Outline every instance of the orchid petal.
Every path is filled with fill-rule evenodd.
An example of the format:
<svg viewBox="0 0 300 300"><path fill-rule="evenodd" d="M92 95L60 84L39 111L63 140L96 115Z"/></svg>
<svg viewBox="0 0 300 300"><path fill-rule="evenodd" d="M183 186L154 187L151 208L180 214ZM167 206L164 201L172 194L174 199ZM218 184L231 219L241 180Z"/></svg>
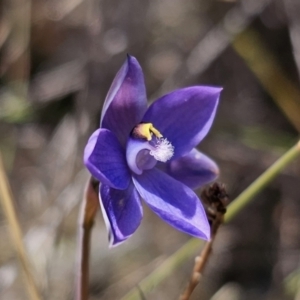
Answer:
<svg viewBox="0 0 300 300"><path fill-rule="evenodd" d="M85 148L84 153L84 162L87 168L93 176L101 182L106 184L113 188L120 189L126 189L129 184L131 175L127 165L126 159L124 151L118 141L114 134L110 131L106 129L98 129L93 133L88 142Z"/></svg>
<svg viewBox="0 0 300 300"><path fill-rule="evenodd" d="M101 208L103 215L109 234L110 246L116 246L130 237L136 230L140 224L143 214L142 206L140 201L139 196L133 184L129 185L128 189L124 190L118 190L111 188L107 185L101 184L99 196Z"/></svg>
<svg viewBox="0 0 300 300"><path fill-rule="evenodd" d="M191 152L184 156L177 159L173 160L168 164L166 164L166 172L172 177L186 185L192 189L198 188L216 179L219 173L219 169L215 162L207 156L200 152L194 148Z"/></svg>
<svg viewBox="0 0 300 300"><path fill-rule="evenodd" d="M195 86L178 90L161 97L150 106L143 118L143 122L148 122L153 123L154 127L161 132L163 136L169 140L174 147L174 155L172 159L182 156L190 152L207 134L212 124L215 114L221 90L221 88Z"/></svg>
<svg viewBox="0 0 300 300"><path fill-rule="evenodd" d="M100 127L106 128L112 131L116 136L122 145L125 146L129 134L133 127L140 122L147 108L147 103L146 94L142 69L137 61L134 57L128 55L127 59L117 74L111 86L103 106Z"/></svg>
<svg viewBox="0 0 300 300"><path fill-rule="evenodd" d="M166 222L177 229L196 237L204 239L209 239L210 235L210 227L203 206L195 193L188 187L158 169L155 168L151 170L144 171L142 175L137 175L133 177L134 184L139 193L144 200L156 214L157 214Z"/></svg>

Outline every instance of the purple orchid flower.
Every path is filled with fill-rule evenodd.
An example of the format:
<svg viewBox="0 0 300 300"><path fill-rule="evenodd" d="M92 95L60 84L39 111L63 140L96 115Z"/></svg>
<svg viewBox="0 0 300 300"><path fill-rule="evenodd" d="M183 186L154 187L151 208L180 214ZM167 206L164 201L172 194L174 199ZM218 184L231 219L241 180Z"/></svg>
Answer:
<svg viewBox="0 0 300 300"><path fill-rule="evenodd" d="M142 70L136 59L129 55L127 60L117 74L107 95L102 112L100 126L91 136L84 151L84 162L87 168L94 177L101 182L99 193L100 202L103 215L110 234L110 245L117 245L131 236L137 229L141 221L143 213L140 196L153 211L166 222L177 229L198 238L210 239L210 229L205 212L200 200L192 190L215 179L219 172L216 164L209 158L194 148L203 139L211 127L216 111L220 94L222 88L195 86L177 90L160 98L148 107Z"/></svg>

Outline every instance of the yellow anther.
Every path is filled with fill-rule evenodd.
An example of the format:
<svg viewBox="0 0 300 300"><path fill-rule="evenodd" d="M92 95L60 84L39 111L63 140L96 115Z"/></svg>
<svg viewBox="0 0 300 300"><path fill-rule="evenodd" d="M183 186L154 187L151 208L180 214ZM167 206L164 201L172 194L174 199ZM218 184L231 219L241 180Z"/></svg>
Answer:
<svg viewBox="0 0 300 300"><path fill-rule="evenodd" d="M132 133L134 137L145 139L149 141L152 139L152 135L153 133L156 137L161 138L163 137L161 133L154 127L152 123L139 123L134 129Z"/></svg>
<svg viewBox="0 0 300 300"><path fill-rule="evenodd" d="M156 137L161 138L164 136L154 127L152 123L149 123L150 127L149 129Z"/></svg>

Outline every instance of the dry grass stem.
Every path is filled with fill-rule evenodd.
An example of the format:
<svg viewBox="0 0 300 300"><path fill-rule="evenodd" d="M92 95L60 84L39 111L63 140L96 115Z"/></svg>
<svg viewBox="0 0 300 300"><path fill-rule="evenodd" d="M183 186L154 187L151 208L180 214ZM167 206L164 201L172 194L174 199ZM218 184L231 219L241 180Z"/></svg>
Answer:
<svg viewBox="0 0 300 300"><path fill-rule="evenodd" d="M10 230L13 243L20 263L24 272L24 276L26 283L26 287L28 291L29 296L31 300L37 300L41 299L33 276L31 270L31 265L29 261L28 257L26 253L22 238L21 228L17 217L13 202L13 198L10 186L5 172L1 154L0 152L0 200L2 204L3 210L7 220Z"/></svg>

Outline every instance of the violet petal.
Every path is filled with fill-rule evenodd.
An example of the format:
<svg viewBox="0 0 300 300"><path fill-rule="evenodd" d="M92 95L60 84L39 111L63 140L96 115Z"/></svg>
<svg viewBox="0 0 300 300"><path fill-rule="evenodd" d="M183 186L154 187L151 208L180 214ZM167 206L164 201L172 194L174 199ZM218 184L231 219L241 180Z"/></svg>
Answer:
<svg viewBox="0 0 300 300"><path fill-rule="evenodd" d="M85 148L84 153L84 162L87 168L93 176L101 182L106 184L113 188L120 189L126 189L129 184L131 175L127 165L125 153L114 134L109 130L100 128L93 133L88 142Z"/></svg>
<svg viewBox="0 0 300 300"><path fill-rule="evenodd" d="M149 107L143 118L143 122L148 122L153 123L154 127L158 129L163 135L166 138L171 142L174 147L174 155L172 159L182 156L190 152L205 136L208 132L212 124L215 115L220 93L222 89L210 87L196 86L177 90L160 98Z"/></svg>
<svg viewBox="0 0 300 300"><path fill-rule="evenodd" d="M207 156L200 152L194 148L191 152L184 156L177 159L171 161L167 164L165 164L166 168L165 171L171 176L177 180L183 183L192 189L198 188L216 179L219 173L219 169L215 162Z"/></svg>
<svg viewBox="0 0 300 300"><path fill-rule="evenodd" d="M128 55L127 59L117 74L111 86L104 103L101 118L100 127L106 128L112 131L116 136L122 145L125 146L128 137L134 126L140 122L147 108L147 102L146 95L143 72L139 64L135 58Z"/></svg>
<svg viewBox="0 0 300 300"><path fill-rule="evenodd" d="M101 184L99 195L101 208L106 225L109 235L110 246L115 246L119 244L129 238L136 230L140 224L143 214L142 206L140 200L139 196L133 184L129 185L128 189L124 190L117 190L110 187L104 184Z"/></svg>
<svg viewBox="0 0 300 300"><path fill-rule="evenodd" d="M196 237L204 239L209 239L210 235L210 227L203 206L195 193L188 187L158 169L155 168L151 170L144 171L142 175L137 175L133 177L133 181L136 188L141 196L154 212L160 216L166 222L177 229Z"/></svg>

